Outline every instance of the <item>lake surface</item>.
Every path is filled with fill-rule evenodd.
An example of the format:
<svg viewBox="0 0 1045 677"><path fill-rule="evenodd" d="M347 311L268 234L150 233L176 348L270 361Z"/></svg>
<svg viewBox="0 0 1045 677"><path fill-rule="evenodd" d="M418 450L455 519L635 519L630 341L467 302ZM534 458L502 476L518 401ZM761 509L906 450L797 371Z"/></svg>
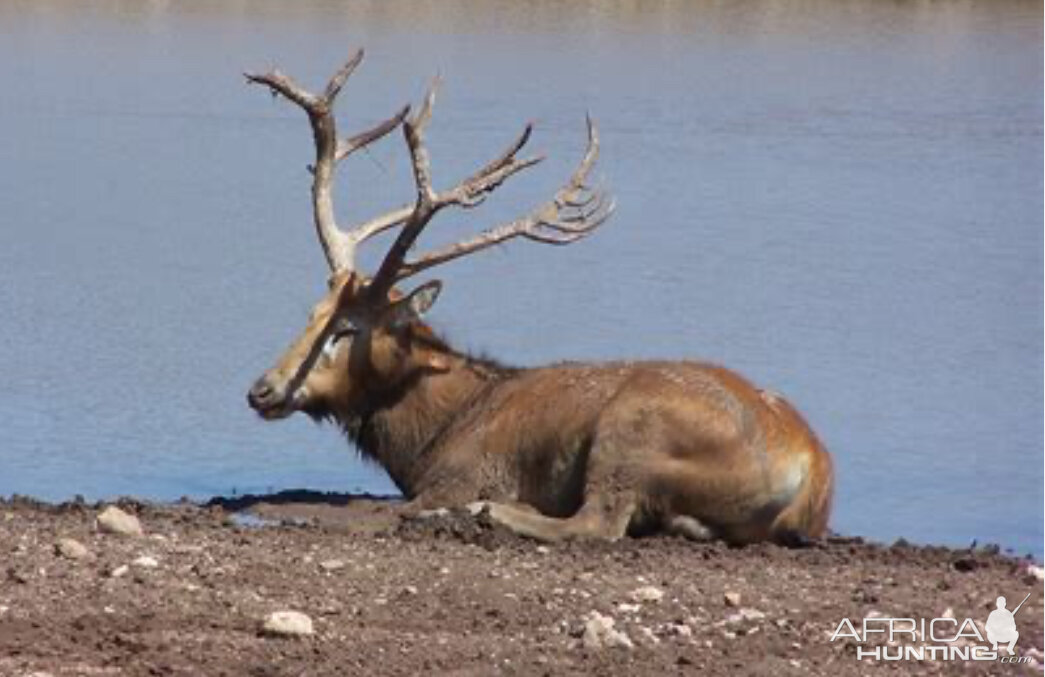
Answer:
<svg viewBox="0 0 1045 677"><path fill-rule="evenodd" d="M833 528L846 533L963 545L977 539L1043 555L1042 27L1040 2L822 2L652 3L372 2L72 3L0 2L0 374L0 496L18 492L53 499L130 494L160 499L285 489L392 491L382 472L361 462L335 430L300 419L264 424L245 406L245 391L299 330L325 287L325 265L311 228L307 192L311 142L300 111L243 82L241 72L277 66L316 88L359 45L369 54L339 100L343 129L363 128L420 96L433 74L446 79L429 133L436 182L445 186L496 155L528 119L538 123L533 145L551 154L544 166L506 186L483 209L441 217L424 243L446 241L520 213L551 192L583 151L585 111L597 118L604 143L600 172L619 202L616 216L595 237L561 250L520 242L439 270L447 286L431 318L457 345L522 365L577 358L692 357L724 363L797 402L835 454L839 479ZM346 167L337 196L342 223L363 219L411 198L406 152L395 135Z"/></svg>

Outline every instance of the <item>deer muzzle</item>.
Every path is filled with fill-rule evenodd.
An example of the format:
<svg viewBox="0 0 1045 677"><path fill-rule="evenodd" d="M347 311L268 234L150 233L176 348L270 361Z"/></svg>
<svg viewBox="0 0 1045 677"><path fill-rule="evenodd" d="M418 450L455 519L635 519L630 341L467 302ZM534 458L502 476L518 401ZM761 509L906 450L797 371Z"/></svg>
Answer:
<svg viewBox="0 0 1045 677"><path fill-rule="evenodd" d="M248 403L258 414L267 419L281 418L290 415L293 411L286 387L276 384L266 375L258 379L249 390L247 396Z"/></svg>

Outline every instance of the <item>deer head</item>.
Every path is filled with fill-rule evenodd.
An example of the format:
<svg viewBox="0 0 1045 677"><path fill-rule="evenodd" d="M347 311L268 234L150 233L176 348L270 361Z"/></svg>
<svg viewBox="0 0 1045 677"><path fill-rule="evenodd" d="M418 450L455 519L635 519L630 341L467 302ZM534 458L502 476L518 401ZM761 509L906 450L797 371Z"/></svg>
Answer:
<svg viewBox="0 0 1045 677"><path fill-rule="evenodd" d="M266 419L278 419L300 410L316 417L335 416L342 421L366 409L417 375L450 370L455 356L420 320L442 290L439 280L429 281L404 294L393 288L398 283L429 268L517 237L562 246L587 236L610 216L613 202L586 183L599 151L595 125L588 119L588 147L578 167L553 198L522 218L490 228L471 238L408 259L413 244L432 218L446 207L472 209L511 176L540 162L543 157L516 157L530 138L533 125L527 125L520 136L499 156L454 187L443 191L434 190L424 138L439 82L435 80L417 113L411 116L409 105L368 131L340 140L332 110L335 98L364 56L361 50L332 77L321 96L308 92L279 71L246 75L248 82L261 84L301 107L310 120L316 151L312 188L313 222L331 271L328 294L313 308L307 327L272 368L257 380L248 393L248 404ZM356 151L380 139L401 126L409 152L416 189L415 201L345 231L335 221L332 186L337 164ZM363 241L397 226L401 230L372 278L356 268L356 250Z"/></svg>

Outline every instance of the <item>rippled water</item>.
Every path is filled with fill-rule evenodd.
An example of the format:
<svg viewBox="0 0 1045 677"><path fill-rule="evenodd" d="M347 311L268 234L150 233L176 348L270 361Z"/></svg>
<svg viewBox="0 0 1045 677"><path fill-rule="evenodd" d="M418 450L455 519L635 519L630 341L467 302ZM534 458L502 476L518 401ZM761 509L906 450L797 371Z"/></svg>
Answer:
<svg viewBox="0 0 1045 677"><path fill-rule="evenodd" d="M522 211L553 188L582 151L584 112L595 115L605 138L601 170L618 199L618 214L602 233L567 250L517 244L440 271L447 285L433 320L459 344L525 365L566 358L695 357L721 362L794 399L836 455L839 474L835 529L869 536L964 544L976 537L1042 555L1042 44L1040 2L479 3L180 3L0 2L0 374L0 494L27 493L52 499L132 494L163 498L288 488L390 491L382 473L359 462L335 431L300 420L263 424L245 407L244 391L301 326L326 277L307 214L308 131L298 112L243 83L240 72L276 65L316 85L357 46L366 45L369 57L342 97L345 125L365 126L419 96L432 74L447 80L429 136L436 172L445 185L493 156L529 118L539 124L535 144L553 157L481 210L443 219L430 242L462 234ZM402 147L393 139L349 167L338 198L343 220L365 217L409 199L410 185Z"/></svg>

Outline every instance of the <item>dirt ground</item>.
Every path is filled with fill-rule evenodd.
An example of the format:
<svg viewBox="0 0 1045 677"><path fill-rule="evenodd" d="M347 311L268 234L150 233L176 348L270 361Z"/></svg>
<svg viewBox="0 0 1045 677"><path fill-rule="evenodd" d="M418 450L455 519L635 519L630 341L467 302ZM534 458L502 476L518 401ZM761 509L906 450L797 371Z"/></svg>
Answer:
<svg viewBox="0 0 1045 677"><path fill-rule="evenodd" d="M140 519L143 536L103 533L94 520L103 506L75 502L54 506L19 498L0 502L0 675L482 675L863 674L878 669L899 673L1040 674L1043 639L1043 590L1040 567L989 549L961 550L900 544L882 546L842 537L797 550L761 545L737 549L661 536L612 544L580 542L546 546L512 536L480 517L453 513L417 520L400 519L394 502L369 498L298 493L211 503L160 505L124 500L118 505ZM884 645L830 638L844 617L859 629L864 617L933 618L949 614L983 624L1000 594L1015 603L1031 593L1017 615L1019 663L964 661L858 661L857 649ZM311 635L284 637L262 629L269 613L287 610L305 613L313 621ZM55 545L62 538L76 539L86 550L65 545L63 554Z"/></svg>

